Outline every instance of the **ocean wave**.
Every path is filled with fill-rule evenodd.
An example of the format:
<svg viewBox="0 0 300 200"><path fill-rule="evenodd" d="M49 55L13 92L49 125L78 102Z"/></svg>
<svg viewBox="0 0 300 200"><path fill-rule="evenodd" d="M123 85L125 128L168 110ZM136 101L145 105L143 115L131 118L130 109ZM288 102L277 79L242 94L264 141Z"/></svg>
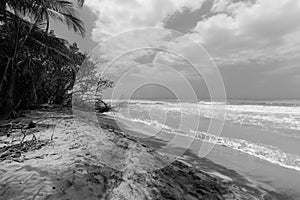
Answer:
<svg viewBox="0 0 300 200"><path fill-rule="evenodd" d="M192 130L185 132L181 130L173 128L160 122L156 120L146 120L134 118L129 118L119 114L117 118L122 119L132 123L143 124L144 126L148 126L161 131L171 134L187 136L206 142L217 145L219 145L241 152L255 157L263 160L286 168L295 170L300 171L300 156L286 153L282 151L278 148L274 146L262 144L253 143L245 140L239 139L229 138L218 136L213 135L203 132Z"/></svg>
<svg viewBox="0 0 300 200"><path fill-rule="evenodd" d="M224 102L215 102L203 101L199 101L198 104L207 105L225 105L228 103Z"/></svg>
<svg viewBox="0 0 300 200"><path fill-rule="evenodd" d="M199 103L179 102L148 101L142 100L130 100L128 105L130 110L136 110L139 112L147 112L153 109L160 110L166 113L172 112L173 114L177 114L189 116L201 117L211 119L211 118L218 119L224 119L228 123L243 126L256 127L261 128L266 130L270 130L283 133L295 135L299 135L300 127L300 107L269 106L257 105L231 105L225 104L216 104L216 102L203 102Z"/></svg>
<svg viewBox="0 0 300 200"><path fill-rule="evenodd" d="M253 143L250 142L245 140L228 138L211 135L207 134L208 133L193 131L189 131L194 134L194 137L203 141L218 145L220 145L239 151L261 159L283 167L295 170L300 171L300 156L292 154L289 154L282 151L278 148L270 145L259 144Z"/></svg>
<svg viewBox="0 0 300 200"><path fill-rule="evenodd" d="M128 122L135 123L138 125L141 124L146 126L150 126L155 129L160 130L176 130L156 120L149 120L145 119L131 118L125 116L119 113L108 113L108 115L110 115L114 117L117 117L117 119L122 120L124 120Z"/></svg>

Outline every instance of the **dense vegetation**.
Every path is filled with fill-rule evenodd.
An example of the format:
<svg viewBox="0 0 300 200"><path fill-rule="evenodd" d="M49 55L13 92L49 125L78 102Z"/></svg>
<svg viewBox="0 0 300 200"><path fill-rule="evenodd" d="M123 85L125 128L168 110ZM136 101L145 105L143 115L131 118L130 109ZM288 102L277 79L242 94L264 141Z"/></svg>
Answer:
<svg viewBox="0 0 300 200"><path fill-rule="evenodd" d="M76 15L76 8L82 8L84 0L71 1L61 0L1 0L0 5L0 116L13 117L17 116L19 110L46 103L53 104L71 104L70 91L74 84L76 74L86 57L85 53L80 52L76 44L69 44L67 40L57 37L49 28L51 21L61 22L77 33L84 36L85 32L82 21Z"/></svg>

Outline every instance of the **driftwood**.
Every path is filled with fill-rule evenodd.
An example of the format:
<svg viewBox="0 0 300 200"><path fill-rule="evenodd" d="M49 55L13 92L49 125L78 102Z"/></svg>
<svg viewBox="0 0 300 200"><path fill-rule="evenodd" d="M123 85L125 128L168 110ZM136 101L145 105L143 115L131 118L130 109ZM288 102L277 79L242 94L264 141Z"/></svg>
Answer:
<svg viewBox="0 0 300 200"><path fill-rule="evenodd" d="M18 160L22 155L22 154L27 152L29 151L36 150L41 148L49 143L49 140L41 141L43 140L29 140L31 141L27 141L20 143L11 145L3 147L0 148L0 161L7 160L11 160L20 161L22 160Z"/></svg>
<svg viewBox="0 0 300 200"><path fill-rule="evenodd" d="M10 120L2 121L2 124L0 126L0 137L2 136L3 137L12 138L10 144L9 142L7 146L0 147L0 161L2 161L8 159L14 160L18 161L22 154L32 150L35 150L40 148L48 143L52 140L53 136L54 135L52 135L50 140L38 140L35 134L36 133L40 131L39 128L48 128L52 125L39 124L37 123L43 120L35 121L35 122L30 119L17 119L15 120ZM22 137L19 143L14 143L15 135L19 135L18 134ZM30 140L25 141L25 138L30 135L32 135L32 139Z"/></svg>

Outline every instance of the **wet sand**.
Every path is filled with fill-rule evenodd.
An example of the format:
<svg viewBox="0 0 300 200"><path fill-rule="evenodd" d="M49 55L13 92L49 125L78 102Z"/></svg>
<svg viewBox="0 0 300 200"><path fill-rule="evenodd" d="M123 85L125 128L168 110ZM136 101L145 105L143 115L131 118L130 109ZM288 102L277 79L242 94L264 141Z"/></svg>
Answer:
<svg viewBox="0 0 300 200"><path fill-rule="evenodd" d="M284 188L281 191L267 183L263 184L263 180L259 179L252 174L248 173L246 168L249 164L249 160L251 157L246 155L248 162L243 161L245 155L241 154L243 156L234 156L238 153L231 149L221 146L215 146L207 156L201 158L197 155L203 142L199 140L192 140L188 137L176 135L177 139L174 140L175 135L163 133L159 133L153 137L149 137L147 130L136 129L136 127L127 126L121 122L114 124L123 130L124 130L132 136L136 138L139 142L143 143L159 152L163 152L168 151L168 153L177 156L177 160L183 161L194 168L202 170L215 177L221 178L224 182L232 182L238 185L241 185L251 191L262 196L266 193L265 199L272 198L278 199L295 200L299 197L295 186L297 189L299 180L295 175L299 175L297 172L293 173L283 173L277 178L287 175L284 180L290 180L295 183L293 189L289 190L284 187L285 181L276 186ZM254 171L265 175L265 177L272 176L279 171L266 173L266 170L259 170L259 163L262 161L256 158L252 158L253 164L251 166ZM172 141L172 145L166 150L161 150L171 141ZM190 148L186 149L185 145L190 143ZM268 165L265 169L269 169ZM241 166L242 163L246 166ZM281 170L286 171L286 168ZM268 197L269 194L273 197ZM239 170L243 168L246 170ZM262 181L261 183L256 181ZM230 161L232 159L235 161ZM255 163L258 163L256 166Z"/></svg>
<svg viewBox="0 0 300 200"><path fill-rule="evenodd" d="M286 168L249 155L223 146L216 145L212 151L208 154L207 158L213 161L236 171L242 174L252 177L259 182L271 187L275 190L288 195L293 199L300 200L300 171ZM235 138L253 142L259 144L265 144L274 146L287 153L291 154L300 155L300 150L299 146L300 142L300 137L272 131L259 129L251 127L244 127L225 124L221 136L229 138ZM196 141L190 149L194 152L197 153L200 141ZM208 120L202 120L202 130L204 130L208 123Z"/></svg>
<svg viewBox="0 0 300 200"><path fill-rule="evenodd" d="M189 163L196 163L194 167L202 166L200 168L207 172L211 172L223 176L228 177L239 182L247 184L273 192L282 194L283 196L278 195L278 199L287 199L300 200L300 172L295 170L285 168L269 162L265 161L242 152L237 151L221 145L215 145L205 158L201 158L198 156L200 149L204 142L196 139L191 142L190 137L176 135L177 139L174 140L175 135L163 133L159 133L156 137L152 137L140 140L155 148L159 149L171 141L173 146L174 146L173 153L178 154L183 154ZM297 153L299 149L297 145L300 143L299 138L292 136L287 136L277 133L245 127L241 127L229 125L225 125L222 134L223 137L246 139L257 143L262 142L272 145L278 145L290 153ZM187 150L186 146L187 144L191 144ZM202 131L206 130L202 125ZM176 152L175 148L181 149ZM204 122L206 126L208 124ZM270 135L272 136L270 141Z"/></svg>

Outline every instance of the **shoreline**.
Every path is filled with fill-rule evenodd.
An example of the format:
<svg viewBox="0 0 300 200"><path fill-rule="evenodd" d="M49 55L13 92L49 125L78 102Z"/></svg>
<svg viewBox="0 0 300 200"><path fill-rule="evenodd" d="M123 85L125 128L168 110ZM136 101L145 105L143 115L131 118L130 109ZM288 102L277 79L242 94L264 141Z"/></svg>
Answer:
<svg viewBox="0 0 300 200"><path fill-rule="evenodd" d="M64 199L68 198L73 199L168 199L265 199L289 199L284 195L271 192L262 193L259 189L250 187L241 182L242 178L235 172L213 163L206 159L199 159L191 152L186 152L183 159L179 159L164 167L155 171L141 172L147 168L164 166L171 156L161 155L154 150L164 144L164 141L154 138L142 141L119 129L114 119L99 114L97 123L84 116L84 121L76 119L65 110L59 111L41 111L37 110L29 112L25 118L41 119L37 128L47 125L55 125L55 129L47 128L41 128L37 134L39 141L48 138L54 130L54 139L46 145L32 151L22 152L18 161L9 159L1 161L0 174L0 195L5 199L30 199L34 197L38 199ZM219 170L219 174L204 172L204 166ZM199 163L193 165L194 160ZM237 177L241 178L238 182Z"/></svg>
<svg viewBox="0 0 300 200"><path fill-rule="evenodd" d="M242 191L248 191L255 195L260 194L257 196L264 196L265 199L270 199L274 198L279 200L284 199L288 200L289 198L290 200L294 199L286 194L280 193L263 188L258 187L250 178L251 177L246 177L233 170L227 168L219 164L217 164L205 157L203 158L198 157L195 153L190 150L189 149L185 150L180 147L175 147L175 149L181 149L177 151L183 153L183 156L178 156L177 160L184 163L192 168L199 169L199 170L212 176L213 177L221 180L221 182L230 183L236 184L237 186L243 188ZM169 142L167 138L166 140L160 138L154 137L146 137L148 136L143 134L134 132L133 130L127 130L126 133L131 132L131 134L129 137L133 137L139 142L145 144L149 148L156 150L158 150ZM120 125L123 126L122 123L112 123L113 119L109 116L104 115L100 115L102 119L106 118L109 122L111 120L110 124L116 126ZM140 134L140 138L131 135L136 135L136 134ZM122 127L122 130L126 130L126 127ZM175 154L176 157L176 150L174 150ZM173 136L169 137L173 139ZM118 129L118 127L114 127Z"/></svg>

